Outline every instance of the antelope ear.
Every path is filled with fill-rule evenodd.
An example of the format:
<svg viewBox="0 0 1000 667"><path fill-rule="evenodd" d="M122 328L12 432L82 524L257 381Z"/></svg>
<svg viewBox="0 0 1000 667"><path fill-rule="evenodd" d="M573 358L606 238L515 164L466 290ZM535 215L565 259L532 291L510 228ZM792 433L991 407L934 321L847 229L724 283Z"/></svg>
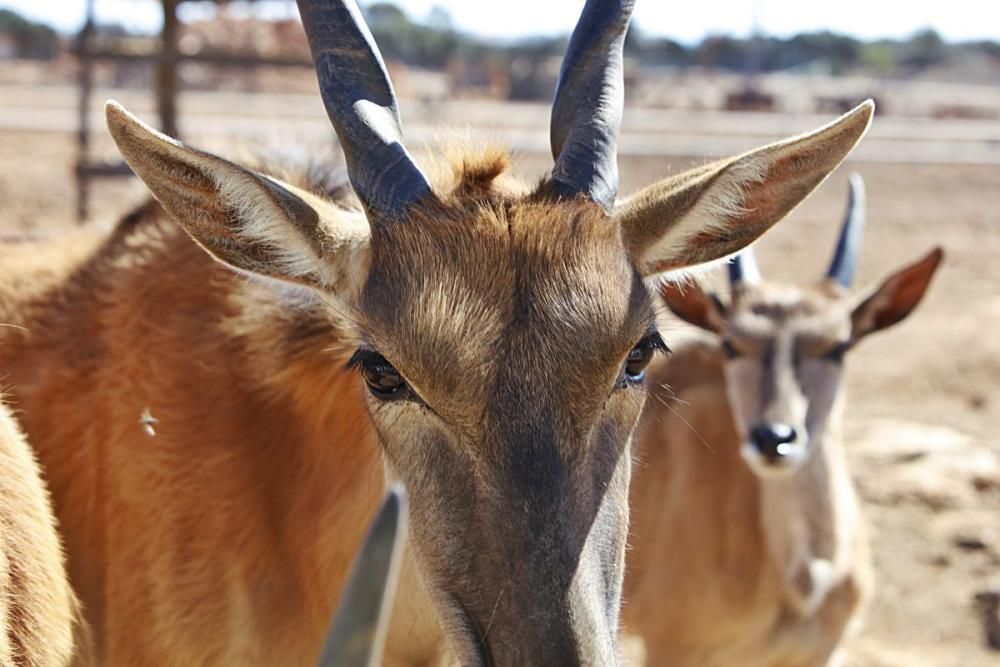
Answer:
<svg viewBox="0 0 1000 667"><path fill-rule="evenodd" d="M277 180L250 171L218 157L187 146L148 127L115 102L109 101L106 106L107 124L121 154L169 214L192 238L217 260L239 270L337 293L360 284L367 265L370 230L364 214L339 208L311 194Z"/></svg>
<svg viewBox="0 0 1000 667"><path fill-rule="evenodd" d="M724 327L725 313L725 307L715 295L707 292L699 285L695 283L684 285L669 281L663 281L659 287L659 292L662 299L669 309L679 318L689 323L711 332L720 333Z"/></svg>
<svg viewBox="0 0 1000 667"><path fill-rule="evenodd" d="M891 275L856 306L852 313L852 322L851 343L853 344L865 336L893 325L903 320L912 312L922 299L943 257L943 250L938 246L922 259L899 270Z"/></svg>
<svg viewBox="0 0 1000 667"><path fill-rule="evenodd" d="M653 184L618 205L615 214L621 225L625 244L644 276L679 269L728 256L750 244L788 213L809 194L838 166L866 132L874 112L874 102L868 100L832 123L811 133L766 146L742 155L689 171Z"/></svg>

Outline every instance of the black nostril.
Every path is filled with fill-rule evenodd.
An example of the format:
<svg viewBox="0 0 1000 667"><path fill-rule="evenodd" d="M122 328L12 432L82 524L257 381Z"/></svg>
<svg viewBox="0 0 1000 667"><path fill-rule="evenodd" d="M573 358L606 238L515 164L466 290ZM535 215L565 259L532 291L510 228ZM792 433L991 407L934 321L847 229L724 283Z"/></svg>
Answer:
<svg viewBox="0 0 1000 667"><path fill-rule="evenodd" d="M754 426L751 430L751 440L755 447L768 459L777 459L787 453L779 450L780 445L796 442L797 434L795 428L790 425L782 423L762 423Z"/></svg>

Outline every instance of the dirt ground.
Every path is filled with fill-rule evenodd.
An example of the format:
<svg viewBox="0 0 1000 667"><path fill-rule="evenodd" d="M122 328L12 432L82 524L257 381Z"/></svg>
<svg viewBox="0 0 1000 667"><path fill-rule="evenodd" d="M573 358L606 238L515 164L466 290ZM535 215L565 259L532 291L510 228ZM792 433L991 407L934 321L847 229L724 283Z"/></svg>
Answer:
<svg viewBox="0 0 1000 667"><path fill-rule="evenodd" d="M851 463L866 506L878 573L878 592L860 636L852 645L850 663L858 667L971 667L1000 664L1000 653L985 648L983 615L974 601L976 593L1000 590L1000 395L1000 166L855 162L844 168L757 246L760 263L769 278L803 281L820 277L832 248L844 204L848 169L861 171L868 184L869 219L858 281L861 287L940 244L946 249L946 261L922 306L908 321L861 344L848 360L850 400L847 423ZM0 234L54 230L72 225L75 193L71 174L72 136L66 132L0 131ZM93 191L93 224L108 224L143 193L138 183L121 180L101 184ZM691 158L624 157L621 162L623 192L694 163ZM543 155L527 155L521 165L533 178L549 165Z"/></svg>

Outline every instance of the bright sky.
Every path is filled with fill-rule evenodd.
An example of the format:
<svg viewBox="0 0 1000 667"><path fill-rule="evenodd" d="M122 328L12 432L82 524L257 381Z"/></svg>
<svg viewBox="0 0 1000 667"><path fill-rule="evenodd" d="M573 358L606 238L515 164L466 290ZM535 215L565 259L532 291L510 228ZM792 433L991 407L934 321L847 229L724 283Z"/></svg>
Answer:
<svg viewBox="0 0 1000 667"><path fill-rule="evenodd" d="M905 36L925 27L933 27L948 40L989 39L1000 40L1000 0L790 0L690 0L683 2L664 0L638 0L634 19L645 32L669 36L680 41L693 42L710 33L747 34L752 25L755 3L760 24L766 33L781 35L825 29L865 38ZM449 11L457 28L479 35L504 38L568 32L572 28L583 0L396 0L411 16L422 19L434 5ZM64 32L76 31L84 18L84 0L0 0L0 6L52 24ZM157 0L96 0L99 20L120 22L131 28L156 31L160 23L160 9ZM285 16L295 13L294 4L287 0L265 0L256 11L267 15ZM184 18L192 18L213 11L208 7L196 3L182 6Z"/></svg>

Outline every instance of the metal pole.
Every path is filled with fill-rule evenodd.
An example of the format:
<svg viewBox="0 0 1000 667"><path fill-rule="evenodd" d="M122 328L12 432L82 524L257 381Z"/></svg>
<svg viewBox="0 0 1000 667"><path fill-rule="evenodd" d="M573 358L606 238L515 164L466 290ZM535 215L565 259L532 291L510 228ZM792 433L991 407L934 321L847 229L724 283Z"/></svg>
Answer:
<svg viewBox="0 0 1000 667"><path fill-rule="evenodd" d="M92 61L90 45L94 30L94 0L86 0L86 17L85 22L78 36L78 81L79 91L78 114L77 153L75 172L77 191L77 221L81 224L87 219L89 204L89 177L86 170L89 165L89 112L93 81Z"/></svg>
<svg viewBox="0 0 1000 667"><path fill-rule="evenodd" d="M177 138L178 134L176 106L177 87L179 21L177 14L178 0L162 0L163 14L163 26L161 34L161 46L160 59L157 66L156 86L157 104L162 132Z"/></svg>

